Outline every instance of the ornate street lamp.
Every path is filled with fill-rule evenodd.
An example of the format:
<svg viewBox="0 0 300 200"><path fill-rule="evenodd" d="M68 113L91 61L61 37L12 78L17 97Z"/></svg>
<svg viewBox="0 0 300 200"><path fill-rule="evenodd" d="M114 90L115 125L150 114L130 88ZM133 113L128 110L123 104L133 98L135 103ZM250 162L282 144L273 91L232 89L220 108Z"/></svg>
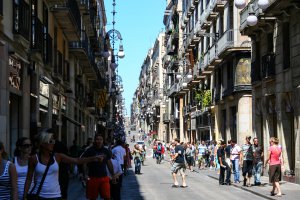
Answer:
<svg viewBox="0 0 300 200"><path fill-rule="evenodd" d="M112 25L113 23L113 28L106 33L105 39L105 43L104 52L101 54L105 57L109 57L109 55L113 56L112 57L111 62L111 69L114 70L117 68L118 64L117 63L119 57L121 59L125 57L124 48L122 42L123 39L120 32L119 31L115 29L115 22L116 24L115 17L116 13L115 8L116 5L115 0L113 0L113 10L112 15L113 13L113 18ZM112 53L110 54L108 48L106 44L106 40L110 40L112 44ZM115 43L118 41L120 41L118 52L117 54L114 53L115 49ZM116 59L115 57L116 55Z"/></svg>

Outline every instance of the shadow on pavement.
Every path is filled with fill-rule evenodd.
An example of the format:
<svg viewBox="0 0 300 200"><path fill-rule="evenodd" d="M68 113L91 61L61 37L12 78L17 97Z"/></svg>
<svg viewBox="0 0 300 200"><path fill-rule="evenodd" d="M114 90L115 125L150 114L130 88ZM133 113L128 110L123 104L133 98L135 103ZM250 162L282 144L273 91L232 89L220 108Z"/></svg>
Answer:
<svg viewBox="0 0 300 200"><path fill-rule="evenodd" d="M127 172L126 176L123 177L123 182L121 192L121 199L128 200L142 200L146 199L142 196L140 189L140 186L138 180L137 181L137 176L141 176L139 175L135 175L131 168ZM140 175L142 176L142 174Z"/></svg>

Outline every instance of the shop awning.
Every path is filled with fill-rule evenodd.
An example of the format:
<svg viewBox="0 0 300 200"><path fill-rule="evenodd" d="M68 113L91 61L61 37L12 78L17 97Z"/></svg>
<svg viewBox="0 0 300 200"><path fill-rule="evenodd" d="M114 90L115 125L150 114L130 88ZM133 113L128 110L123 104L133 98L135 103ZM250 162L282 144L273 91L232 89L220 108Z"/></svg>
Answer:
<svg viewBox="0 0 300 200"><path fill-rule="evenodd" d="M83 125L75 120L63 114L62 116L70 122L74 124L75 125L82 127Z"/></svg>

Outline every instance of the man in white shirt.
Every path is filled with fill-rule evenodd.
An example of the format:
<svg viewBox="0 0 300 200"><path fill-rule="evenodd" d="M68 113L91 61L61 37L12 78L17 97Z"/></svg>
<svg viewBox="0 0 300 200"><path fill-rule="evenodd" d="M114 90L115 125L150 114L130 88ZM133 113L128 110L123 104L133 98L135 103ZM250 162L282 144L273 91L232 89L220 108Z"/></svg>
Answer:
<svg viewBox="0 0 300 200"><path fill-rule="evenodd" d="M120 176L122 176L123 172L120 164L116 158L116 155L113 155L111 161L113 165L113 168L116 179L114 180L111 179L110 184L110 191L112 199L121 199L121 189L120 180ZM111 175L107 167L107 173L110 178L111 178Z"/></svg>
<svg viewBox="0 0 300 200"><path fill-rule="evenodd" d="M230 159L232 163L234 177L234 181L235 183L239 183L240 181L239 165L241 150L240 145L239 147L236 143L236 140L234 139L232 139L231 142L232 147L231 152Z"/></svg>
<svg viewBox="0 0 300 200"><path fill-rule="evenodd" d="M116 145L112 150L112 154L115 155L116 159L119 163L123 171L124 167L124 161L126 154L125 148L123 148L123 142L119 140L120 141L117 141ZM122 174L120 177L120 182L119 180L121 187L122 185Z"/></svg>

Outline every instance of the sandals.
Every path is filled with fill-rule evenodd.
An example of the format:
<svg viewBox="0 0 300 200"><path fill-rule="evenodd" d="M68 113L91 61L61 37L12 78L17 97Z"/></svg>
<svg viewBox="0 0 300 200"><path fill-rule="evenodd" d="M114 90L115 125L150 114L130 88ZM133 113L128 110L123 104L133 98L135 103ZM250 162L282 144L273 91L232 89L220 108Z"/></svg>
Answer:
<svg viewBox="0 0 300 200"><path fill-rule="evenodd" d="M180 186L178 185L173 184L172 187L173 188L178 188Z"/></svg>
<svg viewBox="0 0 300 200"><path fill-rule="evenodd" d="M189 186L184 185L186 186L181 185L180 187L183 188L187 188Z"/></svg>

